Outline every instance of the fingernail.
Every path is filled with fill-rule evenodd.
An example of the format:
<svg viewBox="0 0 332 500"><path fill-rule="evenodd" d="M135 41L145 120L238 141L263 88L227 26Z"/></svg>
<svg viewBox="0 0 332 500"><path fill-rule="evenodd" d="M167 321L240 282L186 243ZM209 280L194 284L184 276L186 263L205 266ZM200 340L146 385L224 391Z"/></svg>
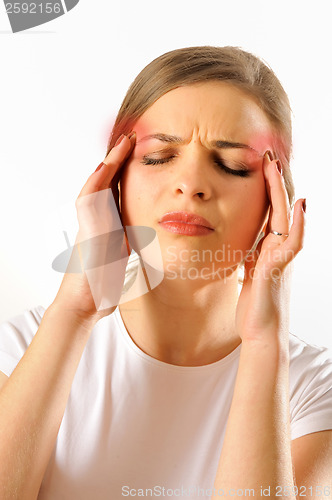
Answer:
<svg viewBox="0 0 332 500"><path fill-rule="evenodd" d="M281 176L283 172L280 160L276 160L276 167L280 174Z"/></svg>
<svg viewBox="0 0 332 500"><path fill-rule="evenodd" d="M304 213L306 213L306 198L305 198L302 203L302 208Z"/></svg>
<svg viewBox="0 0 332 500"><path fill-rule="evenodd" d="M265 156L267 156L270 162L273 161L272 154L269 150L267 150L264 155Z"/></svg>
<svg viewBox="0 0 332 500"><path fill-rule="evenodd" d="M121 143L125 136L126 135L122 134L121 135L117 140L114 146L115 147L119 145Z"/></svg>
<svg viewBox="0 0 332 500"><path fill-rule="evenodd" d="M107 166L103 163L105 162L101 162L97 168L96 168L95 172L99 171L103 166Z"/></svg>
<svg viewBox="0 0 332 500"><path fill-rule="evenodd" d="M131 138L135 139L136 137L136 132L134 131L132 131L128 136L129 139L133 139Z"/></svg>

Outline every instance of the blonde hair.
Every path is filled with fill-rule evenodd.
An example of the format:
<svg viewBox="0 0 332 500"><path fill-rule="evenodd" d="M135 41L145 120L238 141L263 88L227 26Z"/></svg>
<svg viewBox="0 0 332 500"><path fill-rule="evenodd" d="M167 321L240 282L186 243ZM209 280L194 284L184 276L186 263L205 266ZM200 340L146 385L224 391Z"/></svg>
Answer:
<svg viewBox="0 0 332 500"><path fill-rule="evenodd" d="M272 150L273 159L280 159L283 169L283 174L290 204L292 207L294 202L294 186L290 168L290 160L292 149L292 131L290 103L286 93L272 69L254 55L237 47L228 46L222 47L204 46L177 49L166 53L158 57L148 64L138 75L129 88L120 108L108 143L107 154L122 133L127 134L133 129L135 123L150 106L163 95L178 87L206 81L215 80L227 82L237 87L255 99L268 118L272 127L274 140Z"/></svg>

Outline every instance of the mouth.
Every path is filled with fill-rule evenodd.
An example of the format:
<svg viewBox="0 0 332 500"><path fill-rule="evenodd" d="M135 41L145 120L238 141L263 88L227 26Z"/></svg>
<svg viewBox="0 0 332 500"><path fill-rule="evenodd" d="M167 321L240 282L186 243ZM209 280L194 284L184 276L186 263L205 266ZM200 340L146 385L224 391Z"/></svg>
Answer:
<svg viewBox="0 0 332 500"><path fill-rule="evenodd" d="M163 215L159 221L159 224L166 230L170 232L191 236L197 236L210 234L215 230L210 222L200 215L188 212L184 212L169 212Z"/></svg>

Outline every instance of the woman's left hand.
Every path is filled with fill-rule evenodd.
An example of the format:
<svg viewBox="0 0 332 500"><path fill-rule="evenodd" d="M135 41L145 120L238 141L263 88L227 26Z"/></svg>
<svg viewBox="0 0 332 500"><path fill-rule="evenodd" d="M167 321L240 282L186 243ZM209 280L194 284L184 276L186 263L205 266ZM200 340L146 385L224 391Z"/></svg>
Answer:
<svg viewBox="0 0 332 500"><path fill-rule="evenodd" d="M260 242L255 251L246 258L245 265L245 273L243 285L238 302L236 314L236 331L243 341L264 341L272 339L288 343L288 333L291 266L289 265L303 246L305 221L304 199L298 199L294 206L293 221L291 226L291 210L283 176L279 171L276 160L271 162L268 151L264 156L263 170L270 202L269 217L264 238ZM273 234L273 230L290 236L281 236Z"/></svg>

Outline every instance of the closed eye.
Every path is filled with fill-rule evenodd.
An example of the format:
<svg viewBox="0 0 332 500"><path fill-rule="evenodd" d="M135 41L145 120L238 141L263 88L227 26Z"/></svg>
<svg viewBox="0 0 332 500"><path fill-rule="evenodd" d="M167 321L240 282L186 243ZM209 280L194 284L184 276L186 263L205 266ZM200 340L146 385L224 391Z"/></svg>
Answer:
<svg viewBox="0 0 332 500"><path fill-rule="evenodd" d="M240 165L241 169L233 169L225 165L218 157L214 159L215 164L219 167L226 173L232 175L243 177L248 177L250 174L250 170ZM166 163L170 163L178 155L174 155L164 158L150 158L146 156L143 157L142 163L146 165L161 165Z"/></svg>
<svg viewBox="0 0 332 500"><path fill-rule="evenodd" d="M177 155L172 155L172 156L165 158L149 158L145 156L143 158L142 163L146 165L157 165L167 163L173 160L176 156Z"/></svg>
<svg viewBox="0 0 332 500"><path fill-rule="evenodd" d="M242 168L238 169L233 169L229 167L228 167L219 159L214 159L215 163L223 170L227 173L238 176L243 177L248 177L250 174L250 170L245 167L241 166L243 165L238 165Z"/></svg>

